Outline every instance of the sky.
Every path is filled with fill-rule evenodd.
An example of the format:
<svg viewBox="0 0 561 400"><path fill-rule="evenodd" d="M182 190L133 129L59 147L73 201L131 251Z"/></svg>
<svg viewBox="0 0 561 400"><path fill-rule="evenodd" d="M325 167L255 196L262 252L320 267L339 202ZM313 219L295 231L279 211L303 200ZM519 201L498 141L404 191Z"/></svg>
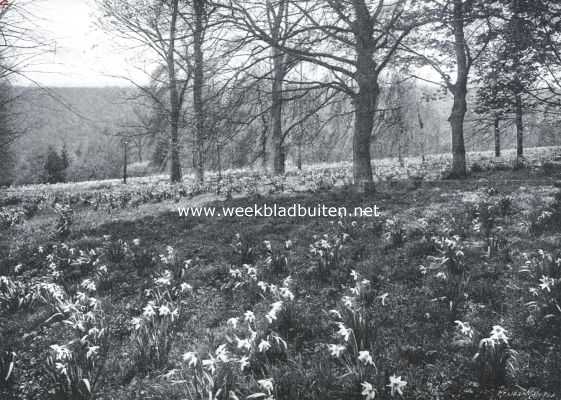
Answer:
<svg viewBox="0 0 561 400"><path fill-rule="evenodd" d="M17 82L23 84L31 84L31 80L45 86L101 86L130 85L129 81L115 77L124 75L138 83L146 81L146 74L131 66L135 64L133 60L139 55L131 52L124 40L116 40L114 36L96 27L97 11L92 0L35 0L26 7L30 12L30 21L31 29L41 41L48 43L40 55L37 55L25 69L25 75L32 80L21 78Z"/></svg>
<svg viewBox="0 0 561 400"><path fill-rule="evenodd" d="M132 81L139 85L150 81L143 65L149 56L141 53L136 44L105 31L97 26L98 12L93 0L19 0L29 12L28 19L29 28L42 42L47 44L39 55L35 56L30 64L24 68L24 78L17 79L17 83L22 85L61 86L130 86ZM421 71L421 75L432 75L434 71Z"/></svg>

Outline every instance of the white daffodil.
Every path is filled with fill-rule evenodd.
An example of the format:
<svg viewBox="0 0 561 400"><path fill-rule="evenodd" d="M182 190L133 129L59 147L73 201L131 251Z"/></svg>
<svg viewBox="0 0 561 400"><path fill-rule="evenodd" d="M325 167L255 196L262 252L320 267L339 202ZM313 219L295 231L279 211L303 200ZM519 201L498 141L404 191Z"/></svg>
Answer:
<svg viewBox="0 0 561 400"><path fill-rule="evenodd" d="M492 330L490 336L491 339L497 343L504 342L505 344L509 344L508 343L509 338L508 338L506 329L498 325L494 325Z"/></svg>
<svg viewBox="0 0 561 400"><path fill-rule="evenodd" d="M171 271L167 270L165 270L161 276L155 279L155 284L159 286L170 286L173 277Z"/></svg>
<svg viewBox="0 0 561 400"><path fill-rule="evenodd" d="M267 291L268 285L267 283L263 281L259 281L257 284L257 285L264 294Z"/></svg>
<svg viewBox="0 0 561 400"><path fill-rule="evenodd" d="M472 338L474 333L473 329L469 326L469 323L456 320L455 323L459 329L461 334L468 337L468 338Z"/></svg>
<svg viewBox="0 0 561 400"><path fill-rule="evenodd" d="M244 320L250 324L255 322L255 314L251 311L249 310L244 313Z"/></svg>
<svg viewBox="0 0 561 400"><path fill-rule="evenodd" d="M67 371L66 367L64 363L56 362L55 365L56 370L60 373L64 375L67 375Z"/></svg>
<svg viewBox="0 0 561 400"><path fill-rule="evenodd" d="M182 293L183 293L192 291L193 287L189 284L184 282L182 284L181 282L180 289Z"/></svg>
<svg viewBox="0 0 561 400"><path fill-rule="evenodd" d="M192 368L196 367L197 363L198 365L198 361L197 354L194 352L187 352L183 354L183 361L187 362L189 367Z"/></svg>
<svg viewBox="0 0 561 400"><path fill-rule="evenodd" d="M230 361L230 359L226 345L227 344L222 344L217 347L215 354L216 352L216 357L219 361L224 363Z"/></svg>
<svg viewBox="0 0 561 400"><path fill-rule="evenodd" d="M85 293L81 291L77 291L76 294L76 298L77 302L84 303L87 301L88 297Z"/></svg>
<svg viewBox="0 0 561 400"><path fill-rule="evenodd" d="M249 359L247 356L243 356L239 359L240 369L242 371L244 371L250 364Z"/></svg>
<svg viewBox="0 0 561 400"><path fill-rule="evenodd" d="M552 278L543 275L541 279L540 280L540 285L539 285L542 290L546 290L549 292L551 292L551 288L555 285L555 280Z"/></svg>
<svg viewBox="0 0 561 400"><path fill-rule="evenodd" d="M255 341L257 337L257 331L254 330L250 327L249 326L250 340L251 342L255 342Z"/></svg>
<svg viewBox="0 0 561 400"><path fill-rule="evenodd" d="M277 319L277 315L278 313L282 308L283 302L281 301L276 301L278 302L273 303L271 309L265 316L269 323L271 323L275 320Z"/></svg>
<svg viewBox="0 0 561 400"><path fill-rule="evenodd" d="M100 347L98 346L90 346L87 351L86 358L88 359L92 356L98 353Z"/></svg>
<svg viewBox="0 0 561 400"><path fill-rule="evenodd" d="M362 362L362 363L366 365L370 365L375 366L373 359L369 351L365 350L363 351L359 351L359 353L358 360Z"/></svg>
<svg viewBox="0 0 561 400"><path fill-rule="evenodd" d="M156 312L154 308L154 304L151 300L143 309L143 315L148 318L150 318L156 315Z"/></svg>
<svg viewBox="0 0 561 400"><path fill-rule="evenodd" d="M337 332L340 336L342 336L346 343L347 342L349 341L350 334L352 333L352 329L350 328L346 328L344 324L341 322L338 323L339 329Z"/></svg>
<svg viewBox="0 0 561 400"><path fill-rule="evenodd" d="M246 270L247 274L249 275L252 280L257 280L257 269L254 267L249 266Z"/></svg>
<svg viewBox="0 0 561 400"><path fill-rule="evenodd" d="M361 393L364 397L365 395L365 400L371 400L375 399L376 394L376 390L373 387L369 382L363 382L362 384L361 382L362 389L363 389Z"/></svg>
<svg viewBox="0 0 561 400"><path fill-rule="evenodd" d="M216 370L216 361L212 356L211 358L203 360L202 363L203 367L210 371L210 372L213 376Z"/></svg>
<svg viewBox="0 0 561 400"><path fill-rule="evenodd" d="M166 305L161 305L159 308L158 312L160 316L166 316L171 314L171 309Z"/></svg>
<svg viewBox="0 0 561 400"><path fill-rule="evenodd" d="M345 351L346 347L342 345L338 344L329 344L328 347L329 350L331 355L334 357L339 358L344 351Z"/></svg>
<svg viewBox="0 0 561 400"><path fill-rule="evenodd" d="M50 348L54 351L56 360L66 360L71 358L72 354L70 350L64 345L59 345L55 344L50 346Z"/></svg>
<svg viewBox="0 0 561 400"><path fill-rule="evenodd" d="M295 297L293 293L291 292L289 288L285 287L281 287L280 290L280 294L282 298L292 301Z"/></svg>
<svg viewBox="0 0 561 400"><path fill-rule="evenodd" d="M133 317L131 321L131 323L135 330L139 330L142 324L142 319L138 317Z"/></svg>
<svg viewBox="0 0 561 400"><path fill-rule="evenodd" d="M390 378L390 382L387 386L390 388L392 398L397 392L399 395L403 395L403 389L407 384L407 382L401 379L401 376L395 377L397 376L393 375Z"/></svg>
<svg viewBox="0 0 561 400"><path fill-rule="evenodd" d="M274 386L273 385L273 379L271 378L267 379L257 380L258 385L270 395L271 394L272 394Z"/></svg>
<svg viewBox="0 0 561 400"><path fill-rule="evenodd" d="M233 269L230 269L229 272L230 276L235 279L240 278L241 278L242 274L241 270L237 268Z"/></svg>
<svg viewBox="0 0 561 400"><path fill-rule="evenodd" d="M268 351L271 347L271 344L267 341L262 339L258 346L259 353L260 352L264 352Z"/></svg>
<svg viewBox="0 0 561 400"><path fill-rule="evenodd" d="M96 285L94 281L90 279L86 279L81 283L81 287L87 290L88 291L92 292L96 291Z"/></svg>
<svg viewBox="0 0 561 400"><path fill-rule="evenodd" d="M343 305L348 308L350 309L352 308L354 304L354 299L349 296L343 296L342 299Z"/></svg>
<svg viewBox="0 0 561 400"><path fill-rule="evenodd" d="M239 322L239 318L232 317L234 318L229 318L227 321L227 326L231 327L236 330Z"/></svg>
<svg viewBox="0 0 561 400"><path fill-rule="evenodd" d="M236 337L237 347L239 349L245 349L248 351L252 350L251 349L251 342L247 339L241 339Z"/></svg>

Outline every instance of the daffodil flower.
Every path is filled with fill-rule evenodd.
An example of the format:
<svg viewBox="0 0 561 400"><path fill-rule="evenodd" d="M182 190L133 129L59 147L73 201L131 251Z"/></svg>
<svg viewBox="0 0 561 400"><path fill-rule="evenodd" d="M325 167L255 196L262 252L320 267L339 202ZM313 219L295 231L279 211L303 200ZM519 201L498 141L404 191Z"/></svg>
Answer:
<svg viewBox="0 0 561 400"><path fill-rule="evenodd" d="M267 379L257 380L258 385L270 395L273 391L273 379L271 378Z"/></svg>
<svg viewBox="0 0 561 400"><path fill-rule="evenodd" d="M251 350L251 344L249 340L248 339L244 339L236 338L237 344L237 348L242 349Z"/></svg>
<svg viewBox="0 0 561 400"><path fill-rule="evenodd" d="M390 388L392 398L397 392L399 395L403 395L403 389L407 384L407 382L402 380L401 376L395 377L397 376L393 375L390 378L390 382L387 386Z"/></svg>
<svg viewBox="0 0 561 400"><path fill-rule="evenodd" d="M263 340L259 343L258 348L259 352L264 352L268 351L271 347L271 345L268 341L264 340Z"/></svg>
<svg viewBox="0 0 561 400"><path fill-rule="evenodd" d="M89 346L86 355L87 360L88 359L92 356L96 354L97 354L98 351L100 347L98 346Z"/></svg>
<svg viewBox="0 0 561 400"><path fill-rule="evenodd" d="M352 334L352 329L348 328L346 328L344 324L341 322L338 323L339 329L337 333L341 336L342 336L346 343L347 342L348 342L351 332Z"/></svg>
<svg viewBox="0 0 561 400"><path fill-rule="evenodd" d="M374 362L371 355L369 351L365 350L363 351L359 351L359 353L358 360L362 362L362 363L366 365L370 365L375 366Z"/></svg>
<svg viewBox="0 0 561 400"><path fill-rule="evenodd" d="M233 329L237 329L238 324L239 322L239 318L232 317L234 318L229 318L227 321L227 325L233 328Z"/></svg>
<svg viewBox="0 0 561 400"><path fill-rule="evenodd" d="M555 280L552 278L543 275L541 279L540 280L540 285L539 285L542 290L546 290L551 293L551 289L554 285L555 287Z"/></svg>
<svg viewBox="0 0 561 400"><path fill-rule="evenodd" d="M241 371L243 371L250 365L249 360L250 359L246 356L242 356L239 360L240 368Z"/></svg>
<svg viewBox="0 0 561 400"><path fill-rule="evenodd" d="M198 360L196 353L192 352L187 352L183 354L183 361L187 362L189 367L193 368L197 366Z"/></svg>
<svg viewBox="0 0 561 400"><path fill-rule="evenodd" d="M331 355L334 357L339 358L344 351L345 351L346 347L342 345L336 344L329 344L328 347L329 350Z"/></svg>
<svg viewBox="0 0 561 400"><path fill-rule="evenodd" d="M365 400L371 400L375 399L376 394L376 390L373 387L369 382L362 382L361 385L363 389L361 393L364 397L365 395Z"/></svg>

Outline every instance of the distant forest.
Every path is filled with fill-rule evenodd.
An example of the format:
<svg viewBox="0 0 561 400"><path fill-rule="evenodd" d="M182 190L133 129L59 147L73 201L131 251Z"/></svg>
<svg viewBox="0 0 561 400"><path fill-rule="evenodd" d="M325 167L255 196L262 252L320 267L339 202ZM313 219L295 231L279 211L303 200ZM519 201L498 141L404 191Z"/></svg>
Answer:
<svg viewBox="0 0 561 400"><path fill-rule="evenodd" d="M48 173L45 168L49 152L67 153L68 165L64 175L65 180L74 181L113 178L120 176L123 163L123 141L127 140L129 171L132 175L143 175L166 171L168 142L166 125L137 89L117 87L95 88L38 88L18 87L13 89L17 99L13 106L17 111L13 115L12 122L22 134L12 146L11 159L5 158L2 185L48 182ZM374 158L420 156L424 154L450 152L449 124L447 120L452 100L428 84L390 81L384 90L380 112L375 121L371 151ZM351 106L343 100L322 109L317 115L296 127L289 134L285 146L287 165L295 167L302 163L335 162L352 159L352 127ZM263 118L241 126L230 125L216 129L231 129L232 133L221 132L221 136L229 139L217 148L210 146L207 150L207 162L209 169L260 167L263 162L263 139L268 121ZM525 115L527 127L525 140L527 147L557 145L561 144L561 136L557 134L556 121L542 111ZM470 110L466 118L466 151L493 150L492 121ZM502 121L501 140L503 148L515 147L516 137L513 121ZM192 156L189 141L185 139L181 143L182 164L188 174ZM181 128L182 138L191 138L190 126L186 123Z"/></svg>

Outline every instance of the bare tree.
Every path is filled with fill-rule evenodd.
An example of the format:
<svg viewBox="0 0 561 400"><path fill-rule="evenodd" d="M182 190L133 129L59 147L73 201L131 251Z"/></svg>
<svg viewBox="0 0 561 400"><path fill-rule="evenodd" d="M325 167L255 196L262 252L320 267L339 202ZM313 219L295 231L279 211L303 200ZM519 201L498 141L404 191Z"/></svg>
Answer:
<svg viewBox="0 0 561 400"><path fill-rule="evenodd" d="M254 77L258 80L265 80L270 86L270 90L264 91L271 105L266 107L269 115L261 115L262 122L267 120L268 125L263 131L262 144L264 149L262 156L264 165L274 174L283 174L285 169L284 160L285 156L283 130L283 110L287 99L284 92L284 87L287 76L297 63L297 59L286 52L282 49L296 23L289 14L290 8L290 0L270 0L263 2L254 2L250 4L245 1L221 2L221 10L227 10L223 14L230 23L239 33L236 39L246 43L250 58L245 68L250 68L255 72L263 70L260 74ZM276 46L256 35L252 26L243 20L244 15L236 11L249 8L253 17Z"/></svg>
<svg viewBox="0 0 561 400"><path fill-rule="evenodd" d="M168 90L169 105L166 107L169 119L170 173L170 181L175 182L181 181L180 146L179 130L180 130L182 110L185 98L185 93L191 78L192 72L188 64L184 62L190 45L185 34L186 28L181 16L182 10L182 4L179 0L147 2L138 2L131 0L98 0L98 5L104 14L101 19L101 25L127 38L135 40L143 46L151 50L155 60L165 67L165 85Z"/></svg>
<svg viewBox="0 0 561 400"><path fill-rule="evenodd" d="M449 119L451 130L453 159L452 164L451 176L461 178L467 176L465 143L464 136L464 122L468 107L467 103L468 85L471 70L475 63L484 53L490 41L488 30L489 21L492 15L492 2L487 2L480 0L451 0L447 1L433 0L425 0L432 12L433 22L426 26L426 30L419 32L419 46L414 48L408 47L409 51L420 58L424 64L428 65L441 76L442 82L431 82L441 86L453 95L453 104ZM421 46L428 50L420 51ZM455 79L450 75L455 73Z"/></svg>
<svg viewBox="0 0 561 400"><path fill-rule="evenodd" d="M308 65L314 65L328 72L330 77L329 81L309 80L309 86L329 87L344 93L352 98L354 107L353 160L353 175L355 183L363 189L372 188L373 182L370 148L371 136L380 90L378 79L381 73L386 67L403 41L420 21L412 22L411 16L415 8L413 3L405 0L397 0L392 2L357 0L319 0L317 1L290 1L286 12L291 27L280 44L268 29L259 14L255 12L255 3L229 1L228 5L232 14L232 18L243 23L245 29L255 37Z"/></svg>

